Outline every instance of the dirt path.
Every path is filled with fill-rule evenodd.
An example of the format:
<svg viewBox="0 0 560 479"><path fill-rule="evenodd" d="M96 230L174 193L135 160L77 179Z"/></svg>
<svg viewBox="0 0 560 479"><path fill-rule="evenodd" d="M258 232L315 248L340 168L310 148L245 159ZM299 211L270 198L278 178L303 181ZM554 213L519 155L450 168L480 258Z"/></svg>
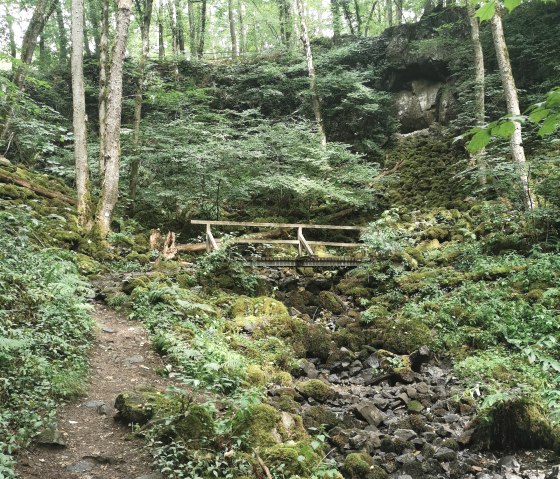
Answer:
<svg viewBox="0 0 560 479"><path fill-rule="evenodd" d="M104 305L96 304L93 316L100 327L89 357L91 372L88 395L61 408L58 415L58 428L67 447L38 446L19 455L18 474L23 478L60 479L133 479L151 474L150 457L142 449L142 440L130 438L130 428L116 422L113 418L115 411L113 407L116 396L122 392L147 383L165 387L165 380L158 376L154 370L162 365L161 358L151 350L146 333L140 326L121 317Z"/></svg>

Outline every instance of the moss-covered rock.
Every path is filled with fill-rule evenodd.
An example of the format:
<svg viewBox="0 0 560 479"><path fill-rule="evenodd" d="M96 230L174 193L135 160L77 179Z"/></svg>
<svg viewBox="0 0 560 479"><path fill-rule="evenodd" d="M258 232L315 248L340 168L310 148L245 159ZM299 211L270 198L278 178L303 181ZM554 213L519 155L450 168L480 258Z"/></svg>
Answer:
<svg viewBox="0 0 560 479"><path fill-rule="evenodd" d="M384 348L398 354L409 354L423 346L431 346L434 341L432 332L428 326L418 319L409 319L403 318L394 320L376 320L372 326L373 339L381 340Z"/></svg>
<svg viewBox="0 0 560 479"><path fill-rule="evenodd" d="M267 448L262 453L263 461L270 467L275 468L283 466L283 473L285 477L291 477L296 475L305 477L309 475L316 466L320 463L321 459L315 450L306 442L302 441L298 442L285 444L280 444Z"/></svg>
<svg viewBox="0 0 560 479"><path fill-rule="evenodd" d="M486 411L482 412L475 421L475 431L473 435L473 441L488 449L507 450L549 448L560 448L560 431L558 427L554 427L548 419L544 409L536 400L525 397L518 397L497 402Z"/></svg>
<svg viewBox="0 0 560 479"><path fill-rule="evenodd" d="M322 405L318 405L316 406L312 406L305 408L302 412L303 423L306 429L315 431L316 432L323 428L328 431L341 423L334 412Z"/></svg>
<svg viewBox="0 0 560 479"><path fill-rule="evenodd" d="M318 358L323 361L325 361L331 352L332 338L332 333L323 326L319 324L309 324L303 338L303 344L306 352L306 356L312 358Z"/></svg>
<svg viewBox="0 0 560 479"><path fill-rule="evenodd" d="M267 377L265 373L259 365L252 364L247 367L246 376L246 380L249 385L260 387L265 385L267 381Z"/></svg>
<svg viewBox="0 0 560 479"><path fill-rule="evenodd" d="M125 392L118 395L114 405L118 412L117 418L128 424L132 423L135 424L143 425L150 421L155 415L158 410L167 406L168 401L162 393L154 388L148 387L137 391Z"/></svg>
<svg viewBox="0 0 560 479"><path fill-rule="evenodd" d="M346 307L343 301L334 293L330 291L320 291L318 298L318 304L320 308L338 315L343 313L345 311Z"/></svg>
<svg viewBox="0 0 560 479"><path fill-rule="evenodd" d="M323 402L332 397L333 397L333 391L328 384L320 380L316 379L312 379L310 380L301 382L297 384L297 389L304 397L308 398L312 398L320 402Z"/></svg>
<svg viewBox="0 0 560 479"><path fill-rule="evenodd" d="M269 297L264 296L253 298L245 296L239 296L231 306L231 314L233 318L249 316L253 316L269 318L282 318L289 319L289 315L286 306L281 302Z"/></svg>
<svg viewBox="0 0 560 479"><path fill-rule="evenodd" d="M171 426L174 438L178 439L193 445L199 445L206 440L212 439L215 433L214 418L212 413L205 406L195 404L190 406L184 414L177 416Z"/></svg>
<svg viewBox="0 0 560 479"><path fill-rule="evenodd" d="M344 470L350 479L386 479L390 476L379 466L374 464L373 458L364 452L359 452L355 453L351 453L346 456L344 464Z"/></svg>

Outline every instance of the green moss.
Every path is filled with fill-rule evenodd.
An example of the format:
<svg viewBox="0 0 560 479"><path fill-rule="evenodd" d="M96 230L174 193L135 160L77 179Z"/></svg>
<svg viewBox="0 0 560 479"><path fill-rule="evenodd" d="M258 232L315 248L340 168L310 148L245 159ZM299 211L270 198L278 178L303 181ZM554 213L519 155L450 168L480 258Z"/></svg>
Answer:
<svg viewBox="0 0 560 479"><path fill-rule="evenodd" d="M407 403L407 409L409 413L417 413L421 412L424 408L424 407L419 401L415 400L412 400Z"/></svg>
<svg viewBox="0 0 560 479"><path fill-rule="evenodd" d="M320 307L324 310L331 312L335 314L341 314L345 311L346 307L341 299L334 293L330 291L320 291L317 302Z"/></svg>
<svg viewBox="0 0 560 479"><path fill-rule="evenodd" d="M265 373L259 365L252 364L247 367L246 376L246 380L249 385L260 387L260 386L264 386L267 382L267 377Z"/></svg>
<svg viewBox="0 0 560 479"><path fill-rule="evenodd" d="M87 275L96 274L106 269L103 265L94 259L84 254L78 253L75 257L75 261L80 273Z"/></svg>
<svg viewBox="0 0 560 479"><path fill-rule="evenodd" d="M313 323L308 325L307 330L303 338L303 342L306 352L306 357L318 358L325 362L331 350L332 341L331 334L323 325Z"/></svg>
<svg viewBox="0 0 560 479"><path fill-rule="evenodd" d="M475 421L475 433L472 439L488 449L506 450L552 448L560 449L560 430L552 425L547 417L544 409L536 400L525 397L518 397L497 402L487 410L482 412Z"/></svg>
<svg viewBox="0 0 560 479"><path fill-rule="evenodd" d="M418 319L403 319L396 320L377 320L373 326L373 338L382 342L384 348L398 354L409 354L416 350L422 346L431 346L434 340L430 328Z"/></svg>
<svg viewBox="0 0 560 479"><path fill-rule="evenodd" d="M245 435L249 446L254 447L269 447L278 444L281 440L281 436L278 430L281 418L279 411L270 405L262 403L252 407L241 422L234 428L234 433L238 435Z"/></svg>
<svg viewBox="0 0 560 479"><path fill-rule="evenodd" d="M306 397L309 397L321 402L325 401L331 397L333 393L329 385L322 381L317 379L313 379L301 382L297 385L297 389L300 393Z"/></svg>
<svg viewBox="0 0 560 479"><path fill-rule="evenodd" d="M253 298L245 296L239 296L231 306L231 314L233 318L248 316L254 316L270 318L274 317L279 318L289 319L290 317L284 304L272 298L264 296Z"/></svg>
<svg viewBox="0 0 560 479"><path fill-rule="evenodd" d="M199 444L206 439L210 439L215 435L214 426L214 417L206 407L195 404L190 406L186 413L177 417L172 426L175 438L180 439L186 442L191 443Z"/></svg>
<svg viewBox="0 0 560 479"><path fill-rule="evenodd" d="M196 283L196 278L192 275L185 273L180 273L182 274L177 274L175 278L177 282L177 283L181 288L188 289L192 287L196 286L197 282Z"/></svg>
<svg viewBox="0 0 560 479"><path fill-rule="evenodd" d="M146 388L145 390L135 391L122 393L118 395L115 401L115 407L118 412L118 418L124 422L143 425L153 418L158 410L164 408L170 408L170 404L163 394L153 388Z"/></svg>
<svg viewBox="0 0 560 479"><path fill-rule="evenodd" d="M318 431L324 428L328 431L339 424L340 422L335 413L320 404L316 406L311 406L304 409L302 413L303 423L308 430L311 429Z"/></svg>
<svg viewBox="0 0 560 479"><path fill-rule="evenodd" d="M374 464L373 460L367 453L361 452L351 453L346 456L344 464L344 470L351 479L385 479L389 477L387 473L380 467Z"/></svg>
<svg viewBox="0 0 560 479"><path fill-rule="evenodd" d="M142 264L146 264L150 262L150 256L147 254L143 254L137 252L137 251L133 251L127 255L126 259L130 261L135 261Z"/></svg>
<svg viewBox="0 0 560 479"><path fill-rule="evenodd" d="M321 458L306 442L298 442L289 444L279 444L271 447L264 450L262 454L265 463L272 469L283 466L283 473L284 477L290 477L295 475L304 476L308 476L312 471L320 462Z"/></svg>

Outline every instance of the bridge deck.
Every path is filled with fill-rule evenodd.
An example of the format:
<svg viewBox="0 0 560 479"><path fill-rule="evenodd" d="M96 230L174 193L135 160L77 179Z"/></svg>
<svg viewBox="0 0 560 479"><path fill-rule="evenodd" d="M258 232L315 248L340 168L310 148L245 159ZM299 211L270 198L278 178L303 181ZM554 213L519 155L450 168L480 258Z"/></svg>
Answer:
<svg viewBox="0 0 560 479"><path fill-rule="evenodd" d="M355 267L364 263L364 260L348 257L328 257L322 258L304 257L290 258L261 258L247 261L253 266L277 267L298 268L302 267L321 268L344 267Z"/></svg>

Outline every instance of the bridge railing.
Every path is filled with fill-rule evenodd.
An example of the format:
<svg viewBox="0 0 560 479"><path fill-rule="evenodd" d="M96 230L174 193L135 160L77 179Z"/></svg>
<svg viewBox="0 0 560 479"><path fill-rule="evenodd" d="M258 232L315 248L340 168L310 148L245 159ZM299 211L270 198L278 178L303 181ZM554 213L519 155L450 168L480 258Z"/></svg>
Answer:
<svg viewBox="0 0 560 479"><path fill-rule="evenodd" d="M297 245L300 257L304 252L311 256L315 256L312 246L325 246L347 248L356 248L363 245L357 242L343 242L317 241L307 240L304 235L304 230L316 229L325 230L363 231L364 227L357 226L335 225L320 225L314 224L250 222L221 221L209 220L196 220L191 220L191 224L205 225L206 243L206 251L209 252L219 248L219 243L214 236L212 230L212 226L225 226L251 228L294 229L298 239L277 239L255 238L235 238L232 242L240 244L276 244Z"/></svg>

